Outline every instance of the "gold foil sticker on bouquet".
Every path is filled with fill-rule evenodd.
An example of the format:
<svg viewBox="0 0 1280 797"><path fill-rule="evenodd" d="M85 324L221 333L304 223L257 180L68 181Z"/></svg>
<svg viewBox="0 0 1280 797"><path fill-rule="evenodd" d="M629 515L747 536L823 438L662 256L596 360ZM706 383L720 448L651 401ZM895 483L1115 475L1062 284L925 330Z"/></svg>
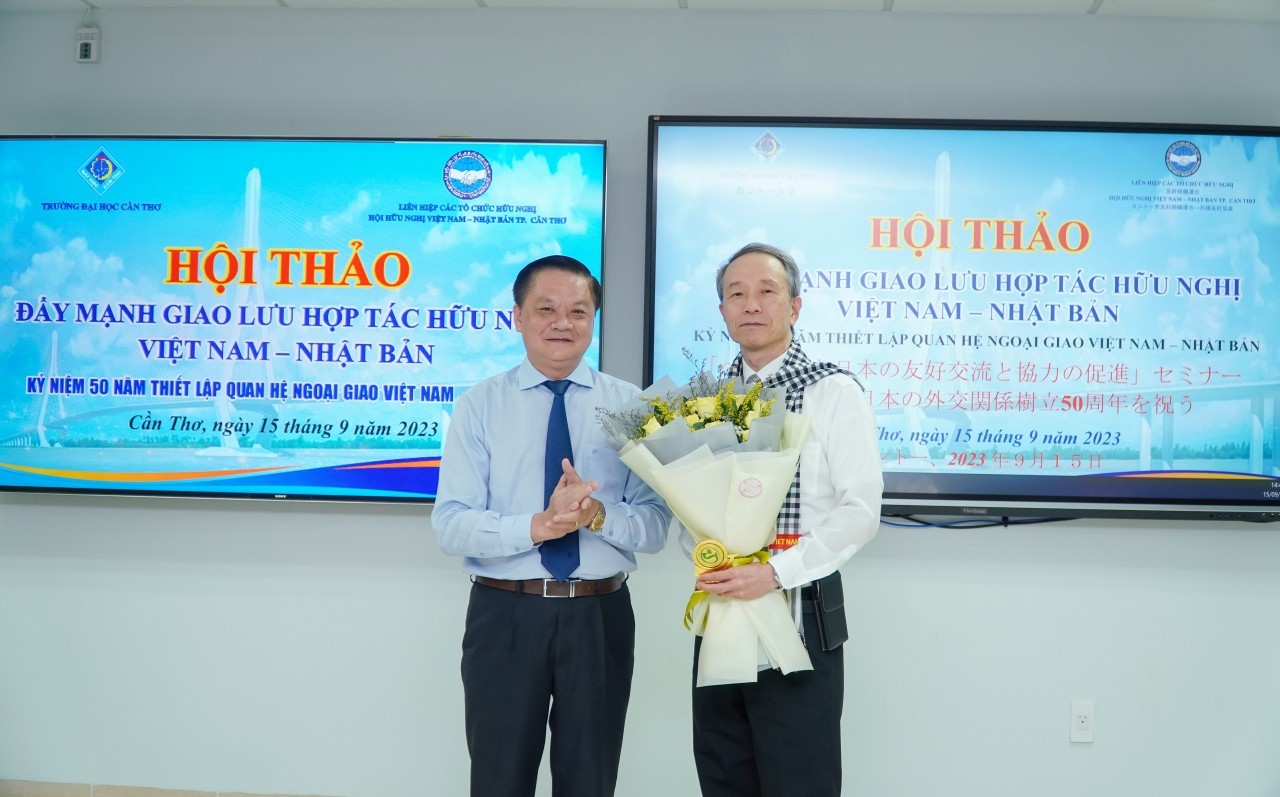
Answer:
<svg viewBox="0 0 1280 797"><path fill-rule="evenodd" d="M696 544L692 551L695 573L700 575L725 569L731 566L730 558L727 548L717 540L707 539Z"/></svg>

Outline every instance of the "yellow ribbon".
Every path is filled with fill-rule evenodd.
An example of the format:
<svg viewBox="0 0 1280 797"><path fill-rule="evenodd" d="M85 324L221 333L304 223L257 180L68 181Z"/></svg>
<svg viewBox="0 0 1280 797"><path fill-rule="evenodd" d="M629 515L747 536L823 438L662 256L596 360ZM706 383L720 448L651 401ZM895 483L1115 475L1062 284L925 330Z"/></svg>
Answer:
<svg viewBox="0 0 1280 797"><path fill-rule="evenodd" d="M756 562L764 564L769 561L770 553L767 548L747 555L735 556L729 559L721 566L709 569L695 565L695 572L699 575L709 572L714 572ZM687 603L684 618L684 625L687 630L693 631L693 614L698 605L708 598L710 594L704 590L695 590ZM723 550L723 546L716 542L715 544ZM705 629L705 615L702 624ZM700 558L695 554L695 562Z"/></svg>

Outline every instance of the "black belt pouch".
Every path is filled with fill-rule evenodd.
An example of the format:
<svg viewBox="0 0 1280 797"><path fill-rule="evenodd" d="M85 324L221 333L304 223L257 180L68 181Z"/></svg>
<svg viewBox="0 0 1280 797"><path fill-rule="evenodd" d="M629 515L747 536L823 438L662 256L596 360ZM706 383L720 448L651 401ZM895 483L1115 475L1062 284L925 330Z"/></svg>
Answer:
<svg viewBox="0 0 1280 797"><path fill-rule="evenodd" d="M832 651L849 639L844 603L844 595L840 572L836 571L830 575L816 581L812 582L819 642L823 651Z"/></svg>

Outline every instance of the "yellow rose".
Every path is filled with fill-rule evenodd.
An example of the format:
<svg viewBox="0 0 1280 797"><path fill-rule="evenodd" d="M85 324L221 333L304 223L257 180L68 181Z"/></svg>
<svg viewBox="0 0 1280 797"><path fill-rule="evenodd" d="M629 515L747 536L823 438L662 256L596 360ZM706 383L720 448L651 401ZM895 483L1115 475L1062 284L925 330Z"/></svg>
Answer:
<svg viewBox="0 0 1280 797"><path fill-rule="evenodd" d="M714 396L697 397L690 402L693 406L693 411L706 420L715 417L716 399Z"/></svg>
<svg viewBox="0 0 1280 797"><path fill-rule="evenodd" d="M750 429L753 420L762 416L758 409L751 409L746 415L744 419L743 424L746 429Z"/></svg>
<svg viewBox="0 0 1280 797"><path fill-rule="evenodd" d="M650 416L649 418L642 427L646 435L656 432L662 425L654 416Z"/></svg>

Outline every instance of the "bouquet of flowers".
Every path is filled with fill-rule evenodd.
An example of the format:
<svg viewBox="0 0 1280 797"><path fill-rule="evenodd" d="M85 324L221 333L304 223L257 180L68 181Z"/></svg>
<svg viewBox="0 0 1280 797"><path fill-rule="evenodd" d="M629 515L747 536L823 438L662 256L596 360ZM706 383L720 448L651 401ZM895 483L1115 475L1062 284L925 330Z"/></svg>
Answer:
<svg viewBox="0 0 1280 797"><path fill-rule="evenodd" d="M801 446L809 427L807 417L776 408L782 392L756 385L744 393L736 392L735 381L710 375L703 364L684 391L666 376L624 407L598 413L601 425L623 462L660 494L697 542L694 550L695 570L700 573L768 559L767 547L775 537L775 519L795 475ZM690 599L685 625L703 636L697 685L755 682L759 645L783 673L812 668L782 593L776 590L750 602L698 592Z"/></svg>

